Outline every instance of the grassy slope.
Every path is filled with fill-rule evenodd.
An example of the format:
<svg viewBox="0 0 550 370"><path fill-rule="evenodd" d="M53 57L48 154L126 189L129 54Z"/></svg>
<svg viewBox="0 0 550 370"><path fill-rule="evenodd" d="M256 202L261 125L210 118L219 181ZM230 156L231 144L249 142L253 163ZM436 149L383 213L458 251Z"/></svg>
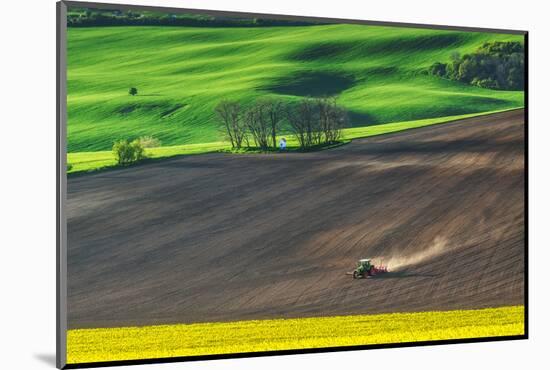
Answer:
<svg viewBox="0 0 550 370"><path fill-rule="evenodd" d="M68 330L68 363L76 363L169 357L248 352L360 345L370 344L393 343L519 335L524 335L524 306L515 306L489 309L367 315L290 319L283 319L214 323L183 324L154 326Z"/></svg>
<svg viewBox="0 0 550 370"><path fill-rule="evenodd" d="M298 99L298 95L330 93L339 94L339 102L349 110L353 126L434 118L505 109L523 105L523 93L481 89L428 76L420 72L435 61L447 61L454 50L463 53L472 51L486 40L520 40L520 36L351 25L245 28L130 27L70 28L68 35L68 152L85 152L109 150L116 139L152 135L160 139L164 145L198 144L220 141L222 137L213 113L214 106L222 98L238 99L247 102L257 96L274 95L290 101ZM131 98L126 91L132 86L139 88L139 95Z"/></svg>

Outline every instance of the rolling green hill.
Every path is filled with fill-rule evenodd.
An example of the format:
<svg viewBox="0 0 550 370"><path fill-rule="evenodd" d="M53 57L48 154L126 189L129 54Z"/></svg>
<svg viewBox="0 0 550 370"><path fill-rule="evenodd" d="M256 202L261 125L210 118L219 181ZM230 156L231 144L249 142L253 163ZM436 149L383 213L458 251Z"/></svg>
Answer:
<svg viewBox="0 0 550 370"><path fill-rule="evenodd" d="M343 24L335 25L234 28L152 27L148 26L68 28L68 152L89 152L110 150L114 140L151 135L161 140L163 145L175 145L217 142L224 138L213 111L220 99L227 98L248 102L259 96L276 96L289 102L304 96L337 95L339 103L347 109L354 127L377 124L470 114L523 106L523 92L483 89L431 76L425 73L426 68L437 61L447 62L454 51L462 54L471 52L487 41L522 41L522 36ZM129 96L128 89L134 85L140 93L136 96Z"/></svg>

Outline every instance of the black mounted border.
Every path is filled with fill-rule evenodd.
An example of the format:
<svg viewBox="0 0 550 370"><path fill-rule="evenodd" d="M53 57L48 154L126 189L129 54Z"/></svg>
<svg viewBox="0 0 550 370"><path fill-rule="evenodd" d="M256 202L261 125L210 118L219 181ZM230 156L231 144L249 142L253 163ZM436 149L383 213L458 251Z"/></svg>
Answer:
<svg viewBox="0 0 550 370"><path fill-rule="evenodd" d="M57 135L56 140L56 238L57 247L56 252L56 365L59 369L66 365L67 355L66 337L68 327L67 322L67 246L66 217L65 210L67 189L66 160L67 96L67 72L66 63L67 27L67 5L59 1L56 5L57 24L56 29L56 55L57 59L56 68L56 131Z"/></svg>
<svg viewBox="0 0 550 370"><path fill-rule="evenodd" d="M60 369L88 368L195 361L302 354L350 351L370 349L396 348L441 345L507 341L512 340L524 340L529 338L528 281L529 277L528 262L528 185L529 181L528 162L529 141L528 106L529 100L528 59L528 31L522 30L501 29L393 22L286 15L193 9L75 1L60 1L56 3L57 29L57 63L56 67L57 83L56 117L57 121L57 137L56 174L57 178L56 197L57 201L56 212L57 245L56 258L56 366ZM65 212L67 179L66 174L66 137L67 115L66 103L67 91L66 55L67 7L95 8L119 10L129 10L152 11L172 13L185 13L244 18L265 18L277 20L306 21L329 23L352 24L475 32L523 35L525 51L524 87L524 110L525 114L524 133L524 176L525 180L524 197L524 224L525 228L524 249L524 300L525 314L523 335L490 337L367 345L288 350L269 351L211 355L161 358L67 364L67 343L67 261L66 216Z"/></svg>
<svg viewBox="0 0 550 370"><path fill-rule="evenodd" d="M60 1L68 7L97 8L108 10L130 10L151 11L171 13L203 14L205 15L244 18L265 18L277 20L304 21L345 24L354 24L412 28L434 29L473 32L510 34L523 35L528 33L524 30L500 29L473 27L466 27L447 25L422 24L414 23L392 22L338 18L313 17L303 16L274 14L256 13L226 11L184 8L162 7L138 5L86 2L78 1Z"/></svg>

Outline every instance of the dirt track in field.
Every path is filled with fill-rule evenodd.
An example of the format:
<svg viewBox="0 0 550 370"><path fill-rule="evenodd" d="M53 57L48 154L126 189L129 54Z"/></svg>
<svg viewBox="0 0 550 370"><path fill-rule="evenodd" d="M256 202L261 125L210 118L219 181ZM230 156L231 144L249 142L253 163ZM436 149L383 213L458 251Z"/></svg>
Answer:
<svg viewBox="0 0 550 370"><path fill-rule="evenodd" d="M68 302L69 328L332 315L470 308L522 304L524 291L524 110L510 112L360 140L332 150L303 154L240 155L216 154L184 157L68 179ZM356 259L366 257L386 260L393 272L378 277L355 281L344 273L353 269Z"/></svg>

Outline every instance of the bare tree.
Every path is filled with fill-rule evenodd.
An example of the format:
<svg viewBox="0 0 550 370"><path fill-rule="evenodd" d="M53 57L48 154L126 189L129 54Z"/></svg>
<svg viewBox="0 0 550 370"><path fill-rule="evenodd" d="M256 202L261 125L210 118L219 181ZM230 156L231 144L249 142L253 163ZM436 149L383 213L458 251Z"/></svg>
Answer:
<svg viewBox="0 0 550 370"><path fill-rule="evenodd" d="M334 98L320 98L316 100L318 109L319 119L319 126L323 139L323 143L330 144L337 142L341 137L342 130L347 124L347 115L346 111L338 106Z"/></svg>
<svg viewBox="0 0 550 370"><path fill-rule="evenodd" d="M271 129L265 106L256 102L244 112L244 122L256 145L258 147L262 150L267 150L269 147L269 143L271 135Z"/></svg>
<svg viewBox="0 0 550 370"><path fill-rule="evenodd" d="M334 105L331 111L331 122L330 131L328 131L328 135L326 138L327 143L331 144L339 141L342 137L342 130L349 126L349 120L348 115L346 110L342 108L337 105Z"/></svg>
<svg viewBox="0 0 550 370"><path fill-rule="evenodd" d="M265 115L265 119L268 121L269 129L270 127L271 144L274 149L277 149L277 133L279 130L283 117L283 103L279 100L271 98L267 98L256 102L257 106L261 106L261 114Z"/></svg>
<svg viewBox="0 0 550 370"><path fill-rule="evenodd" d="M216 106L215 110L224 125L225 132L232 145L232 148L241 149L244 140L247 142L246 131L246 127L241 116L241 108L239 103L227 100L223 100Z"/></svg>
<svg viewBox="0 0 550 370"><path fill-rule="evenodd" d="M305 98L298 105L291 107L287 110L287 117L292 130L296 136L301 149L305 149L311 147L314 143L314 137L315 135L314 130L317 125L318 120L316 120L316 107L314 101L310 98Z"/></svg>

